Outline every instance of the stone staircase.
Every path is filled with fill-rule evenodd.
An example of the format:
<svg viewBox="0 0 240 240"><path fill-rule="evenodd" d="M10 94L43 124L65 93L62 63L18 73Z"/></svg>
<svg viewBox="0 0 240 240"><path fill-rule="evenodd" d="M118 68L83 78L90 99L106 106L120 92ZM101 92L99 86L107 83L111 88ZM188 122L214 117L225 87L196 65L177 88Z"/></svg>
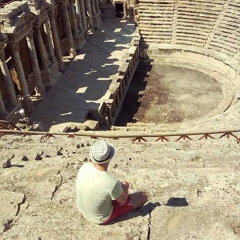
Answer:
<svg viewBox="0 0 240 240"><path fill-rule="evenodd" d="M85 239L107 239L111 240L150 239L154 240L163 239L173 240L184 239L231 239L236 240L240 238L239 204L240 200L240 190L239 179L240 175L239 146L234 137L223 137L219 134L214 135L215 139L198 140L201 136L192 136L192 140L177 140L178 136L169 136L167 141L156 141L159 137L142 134L143 140L139 141L133 137L135 132L110 131L106 132L91 133L96 137L103 136L113 143L116 149L116 155L110 166L109 171L123 180L129 181L131 191L146 190L149 196L149 201L145 206L122 217L112 225L101 226L92 224L84 219L77 211L75 201L75 181L78 170L82 163L88 160L88 154L90 147L96 140L88 137L68 135L25 135L2 135L0 143L1 174L0 183L0 197L2 207L0 211L0 239ZM113 135L119 138L113 140ZM234 133L239 137L240 133Z"/></svg>

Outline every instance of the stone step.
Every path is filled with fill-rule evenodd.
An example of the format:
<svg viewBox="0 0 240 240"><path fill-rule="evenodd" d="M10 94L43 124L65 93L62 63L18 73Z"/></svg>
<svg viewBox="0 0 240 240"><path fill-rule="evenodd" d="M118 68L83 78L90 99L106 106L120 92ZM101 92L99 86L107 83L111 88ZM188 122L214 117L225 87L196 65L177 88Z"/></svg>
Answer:
<svg viewBox="0 0 240 240"><path fill-rule="evenodd" d="M228 239L235 240L239 239L240 235L240 223L238 217L240 214L239 208L235 205L231 205L219 208L214 205L193 207L189 206L184 206L180 207L174 206L174 199L173 202L173 206L163 206L156 207L151 213L150 238L151 240L166 239L176 240L181 239L206 239L206 235L208 239ZM184 205L184 199L177 199L181 205L181 200Z"/></svg>
<svg viewBox="0 0 240 240"><path fill-rule="evenodd" d="M8 157L12 164L6 168L0 168L1 179L0 199L5 205L0 211L0 232L2 239L32 239L36 237L43 239L118 239L129 239L134 236L138 239L182 239L179 237L194 236L201 237L206 228L212 227L207 236L211 236L212 230L217 238L220 226L222 236L227 238L238 234L238 207L240 199L239 179L240 175L240 166L238 158L238 146L233 139L210 139L203 141L175 142L171 138L171 142L156 142L156 137L148 138L147 142L133 142L131 138L125 139L107 139L112 142L116 149L116 154L109 167L109 172L121 179L129 181L131 192L141 189L146 190L149 196L149 202L142 208L134 211L120 218L114 225L114 232L111 225L101 226L93 224L83 218L77 211L75 200L75 180L79 167L87 160L90 147L97 139L87 137L47 136L28 136L6 135L1 137L0 152L1 167ZM35 159L37 151L41 157ZM21 155L25 155L29 158L21 159ZM114 135L118 136L120 132L115 131ZM232 226L232 231L227 227ZM112 134L110 130L107 134ZM202 229L198 233L197 229Z"/></svg>

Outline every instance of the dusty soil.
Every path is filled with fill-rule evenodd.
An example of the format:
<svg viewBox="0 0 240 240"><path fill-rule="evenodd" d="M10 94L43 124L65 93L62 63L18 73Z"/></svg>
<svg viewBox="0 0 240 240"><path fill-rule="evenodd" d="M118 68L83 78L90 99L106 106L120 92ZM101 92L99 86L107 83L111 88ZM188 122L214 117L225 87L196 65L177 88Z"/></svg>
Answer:
<svg viewBox="0 0 240 240"><path fill-rule="evenodd" d="M161 124L162 123L176 123L196 119L208 113L217 107L222 98L222 94L221 85L213 78L201 72L196 70L168 65L159 65L155 63L151 65L145 62L140 62L138 67L135 73L131 84L125 98L118 118L115 123L115 125L125 126L129 123L140 122Z"/></svg>

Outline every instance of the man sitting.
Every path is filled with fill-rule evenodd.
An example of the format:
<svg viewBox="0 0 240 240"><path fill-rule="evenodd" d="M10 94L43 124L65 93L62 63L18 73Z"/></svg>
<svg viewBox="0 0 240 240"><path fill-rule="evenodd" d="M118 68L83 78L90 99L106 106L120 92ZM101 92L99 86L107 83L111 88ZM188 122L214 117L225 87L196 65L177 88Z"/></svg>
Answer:
<svg viewBox="0 0 240 240"><path fill-rule="evenodd" d="M145 192L140 191L130 194L128 193L129 185L126 181L121 182L107 172L110 160L113 158L115 151L113 145L103 140L99 140L91 147L89 155L94 164L87 162L82 165L78 173L76 183L76 196L78 211L87 219L95 223L100 224L107 223L128 212L145 204L148 199Z"/></svg>

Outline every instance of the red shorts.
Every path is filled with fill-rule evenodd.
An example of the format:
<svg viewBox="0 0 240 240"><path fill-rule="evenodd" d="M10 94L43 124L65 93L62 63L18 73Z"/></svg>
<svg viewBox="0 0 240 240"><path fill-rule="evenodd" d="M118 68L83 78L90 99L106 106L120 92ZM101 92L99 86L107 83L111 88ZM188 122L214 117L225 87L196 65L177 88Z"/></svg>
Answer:
<svg viewBox="0 0 240 240"><path fill-rule="evenodd" d="M113 206L113 210L111 215L107 221L104 223L107 223L117 218L122 215L131 211L132 209L133 211L133 202L129 195L128 198L125 204L123 205L122 205L116 201L114 199L112 202Z"/></svg>

